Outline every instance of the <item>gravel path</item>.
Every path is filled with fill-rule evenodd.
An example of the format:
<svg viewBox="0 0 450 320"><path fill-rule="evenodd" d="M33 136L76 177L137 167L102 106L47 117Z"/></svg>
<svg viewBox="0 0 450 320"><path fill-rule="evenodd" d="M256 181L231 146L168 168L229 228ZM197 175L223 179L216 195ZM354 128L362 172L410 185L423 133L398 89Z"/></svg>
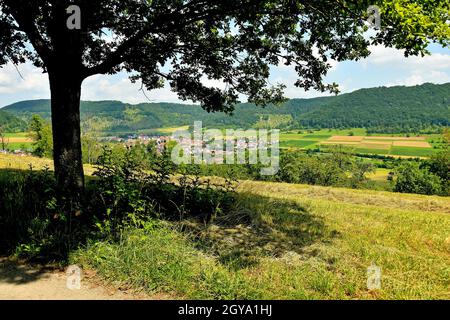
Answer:
<svg viewBox="0 0 450 320"><path fill-rule="evenodd" d="M35 266L20 263L12 261L6 258L0 258L0 300L99 300L118 300L145 299L145 297L140 296L124 291L120 291L101 286L93 273L84 273L81 282L81 289L77 290L71 290L67 288L67 276L65 271L49 267Z"/></svg>

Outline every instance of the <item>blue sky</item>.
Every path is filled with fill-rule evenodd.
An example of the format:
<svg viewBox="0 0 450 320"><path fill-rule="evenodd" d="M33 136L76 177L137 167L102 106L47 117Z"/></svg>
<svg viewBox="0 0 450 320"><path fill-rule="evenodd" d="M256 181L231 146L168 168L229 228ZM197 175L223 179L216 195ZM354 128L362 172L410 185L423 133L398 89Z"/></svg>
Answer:
<svg viewBox="0 0 450 320"><path fill-rule="evenodd" d="M445 83L450 82L450 49L433 45L429 47L432 55L424 57L413 57L405 58L402 51L381 46L371 48L372 54L369 58L355 62L332 63L332 67L326 79L329 82L339 83L342 93L349 92L362 88L402 85L412 86L427 82L438 83ZM24 79L21 78L15 68L11 65L7 65L0 69L0 107L22 100L49 98L49 89L47 75L40 70L28 64L18 66ZM89 78L83 83L82 100L119 100L130 103L148 102L147 98L139 91L140 84L131 84L125 72L111 76L100 75ZM283 82L287 87L286 96L290 98L310 98L324 95L323 93L312 91L307 92L294 86L296 74L292 67L281 66L272 68L271 83ZM148 92L147 96L153 101L180 102L175 94L167 86L163 89ZM209 85L220 85L210 80Z"/></svg>

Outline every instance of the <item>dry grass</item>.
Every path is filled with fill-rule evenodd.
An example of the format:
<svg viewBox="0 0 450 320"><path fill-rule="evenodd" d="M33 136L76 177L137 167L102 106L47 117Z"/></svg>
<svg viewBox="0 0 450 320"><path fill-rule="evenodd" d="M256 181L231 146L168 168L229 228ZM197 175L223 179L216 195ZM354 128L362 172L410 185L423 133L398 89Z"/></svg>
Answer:
<svg viewBox="0 0 450 320"><path fill-rule="evenodd" d="M357 142L361 141L365 138L362 136L333 136L327 140L329 141L333 141L352 142L356 141Z"/></svg>
<svg viewBox="0 0 450 320"><path fill-rule="evenodd" d="M405 147L409 147L426 148L431 148L431 146L428 142L424 141L394 141L393 144L393 146Z"/></svg>
<svg viewBox="0 0 450 320"><path fill-rule="evenodd" d="M30 169L30 164L34 170L41 170L47 167L53 170L53 162L51 159L43 158L39 158L31 156L21 156L10 154L0 154L0 169L14 169L25 170Z"/></svg>
<svg viewBox="0 0 450 320"><path fill-rule="evenodd" d="M369 137L365 137L365 139L372 140L377 140L396 141L400 140L407 141L425 141L426 139L426 137L418 136L420 137L398 137L380 136L367 136Z"/></svg>
<svg viewBox="0 0 450 320"><path fill-rule="evenodd" d="M380 141L368 140L364 139L362 142L368 145L387 145L391 146L392 144L392 142L386 141Z"/></svg>
<svg viewBox="0 0 450 320"><path fill-rule="evenodd" d="M362 190L358 190L342 188L314 186L296 184L278 183L272 183L252 181L244 181L240 186L241 191L247 190L258 191L258 194L273 197L283 197L295 200L303 200L307 201L322 200L344 204L351 204L368 206L387 209L398 209L416 211L450 213L450 197L444 197L394 193L382 191Z"/></svg>
<svg viewBox="0 0 450 320"><path fill-rule="evenodd" d="M53 160L46 158L40 158L32 156L21 156L10 154L0 154L0 169L26 170L31 168L34 170L42 170L46 167L54 171ZM94 171L94 167L91 165L84 165L85 175L91 175Z"/></svg>
<svg viewBox="0 0 450 320"><path fill-rule="evenodd" d="M381 143L372 143L363 141L362 143L358 144L358 148L376 149L384 150L388 150L391 148L391 144Z"/></svg>
<svg viewBox="0 0 450 320"><path fill-rule="evenodd" d="M9 143L28 143L33 142L33 140L29 138L25 137L12 137L10 138L6 138L6 141Z"/></svg>

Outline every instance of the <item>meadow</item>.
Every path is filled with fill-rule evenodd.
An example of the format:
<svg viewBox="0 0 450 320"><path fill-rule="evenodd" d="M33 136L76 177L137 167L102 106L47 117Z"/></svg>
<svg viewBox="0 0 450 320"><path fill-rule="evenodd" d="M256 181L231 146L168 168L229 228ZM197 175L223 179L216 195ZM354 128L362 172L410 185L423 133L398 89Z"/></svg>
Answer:
<svg viewBox="0 0 450 320"><path fill-rule="evenodd" d="M32 140L28 137L28 133L24 132L18 132L16 133L5 133L4 135L4 139L6 144L6 148L9 150L13 151L18 150L31 150L32 148Z"/></svg>
<svg viewBox="0 0 450 320"><path fill-rule="evenodd" d="M208 225L189 220L159 225L150 224L145 230L131 230L125 233L119 243L101 242L89 245L73 254L71 261L96 270L99 276L112 285L134 289L157 297L215 299L448 299L450 295L450 200L446 198L361 191L290 184L245 181L239 185L236 207ZM378 290L367 290L367 268L373 265L382 269L382 287Z"/></svg>
<svg viewBox="0 0 450 320"><path fill-rule="evenodd" d="M132 289L156 298L243 299L450 299L450 198L446 197L391 193L387 192L267 182L240 181L236 189L236 198L231 209L222 212L208 224L189 218L178 219L174 221L154 220L147 221L142 228L126 228L118 241L91 241L70 254L70 262L95 271L100 278L113 287ZM26 169L31 162L36 170L51 165L51 160L0 154L0 169ZM373 265L382 268L381 289L371 290L367 289L367 268ZM380 179L385 171L375 173L373 179Z"/></svg>

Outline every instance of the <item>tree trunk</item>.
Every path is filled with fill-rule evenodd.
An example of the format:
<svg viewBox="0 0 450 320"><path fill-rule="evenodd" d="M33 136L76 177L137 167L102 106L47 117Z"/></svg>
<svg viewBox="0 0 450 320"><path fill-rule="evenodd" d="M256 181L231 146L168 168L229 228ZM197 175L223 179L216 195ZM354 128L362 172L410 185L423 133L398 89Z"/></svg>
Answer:
<svg viewBox="0 0 450 320"><path fill-rule="evenodd" d="M84 174L82 162L81 140L80 119L80 108L81 82L78 77L67 70L61 71L54 71L49 73L51 96L52 126L53 134L53 155L58 192L73 199L80 196L84 188Z"/></svg>

